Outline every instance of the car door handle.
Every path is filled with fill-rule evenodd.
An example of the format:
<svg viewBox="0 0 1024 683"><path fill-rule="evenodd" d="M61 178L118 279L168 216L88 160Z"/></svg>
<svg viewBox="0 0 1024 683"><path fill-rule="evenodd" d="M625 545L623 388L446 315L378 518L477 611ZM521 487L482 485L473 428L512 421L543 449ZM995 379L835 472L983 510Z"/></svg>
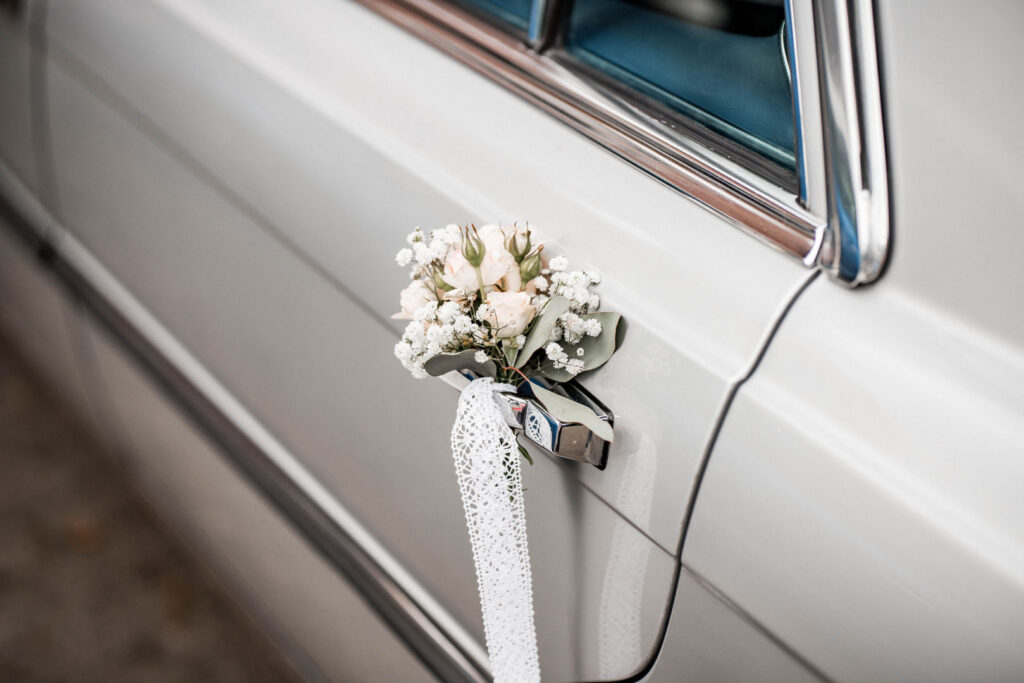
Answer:
<svg viewBox="0 0 1024 683"><path fill-rule="evenodd" d="M610 444L584 425L576 422L566 422L551 415L535 398L521 394L503 394L498 394L507 402L506 421L519 434L525 435L528 440L546 452L557 457L590 464L600 469L605 468ZM602 421L614 427L614 417L611 411L579 384L573 381L557 385L548 384L541 380L545 388L563 393L571 399L592 409ZM446 383L460 390L478 377L470 371L453 372L440 376Z"/></svg>

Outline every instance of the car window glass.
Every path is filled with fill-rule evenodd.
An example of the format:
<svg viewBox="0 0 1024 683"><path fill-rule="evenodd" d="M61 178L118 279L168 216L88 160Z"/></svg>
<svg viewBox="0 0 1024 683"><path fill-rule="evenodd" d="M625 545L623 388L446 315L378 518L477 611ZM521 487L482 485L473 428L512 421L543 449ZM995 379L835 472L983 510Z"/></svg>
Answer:
<svg viewBox="0 0 1024 683"><path fill-rule="evenodd" d="M564 47L582 62L788 168L795 168L794 142L795 134L791 86L785 47L785 12L782 0L574 0Z"/></svg>

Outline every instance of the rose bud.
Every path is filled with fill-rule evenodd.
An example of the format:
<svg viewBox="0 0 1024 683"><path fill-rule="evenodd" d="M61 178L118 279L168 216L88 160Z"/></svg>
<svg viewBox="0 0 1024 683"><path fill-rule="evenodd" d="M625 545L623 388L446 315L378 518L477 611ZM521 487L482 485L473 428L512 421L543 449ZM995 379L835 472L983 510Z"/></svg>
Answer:
<svg viewBox="0 0 1024 683"><path fill-rule="evenodd" d="M485 246L476 230L474 225L471 230L465 227L462 232L462 240L461 251L466 260L475 268L480 267L486 252Z"/></svg>
<svg viewBox="0 0 1024 683"><path fill-rule="evenodd" d="M435 268L431 274L431 278L434 285L440 291L451 291L455 288L446 282L440 269Z"/></svg>
<svg viewBox="0 0 1024 683"><path fill-rule="evenodd" d="M506 248L513 257L517 263L521 264L524 259L529 253L532 247L531 242L531 232L528 228L524 233L520 233L516 227L506 243ZM525 236L525 241L522 240Z"/></svg>
<svg viewBox="0 0 1024 683"><path fill-rule="evenodd" d="M537 277L540 273L542 266L540 253L541 249L538 249L536 252L526 257L520 264L520 272L523 283L528 282Z"/></svg>

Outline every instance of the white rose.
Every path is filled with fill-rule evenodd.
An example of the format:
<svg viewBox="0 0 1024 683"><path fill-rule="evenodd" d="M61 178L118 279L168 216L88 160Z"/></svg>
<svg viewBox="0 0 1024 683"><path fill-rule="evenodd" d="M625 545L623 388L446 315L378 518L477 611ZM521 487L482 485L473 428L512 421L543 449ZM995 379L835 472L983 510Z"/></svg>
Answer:
<svg viewBox="0 0 1024 683"><path fill-rule="evenodd" d="M443 278L448 285L463 292L473 292L480 288L474 267L469 263L458 248L452 248L445 257Z"/></svg>
<svg viewBox="0 0 1024 683"><path fill-rule="evenodd" d="M536 310L531 304L531 296L524 292L494 292L490 293L487 298L488 309L486 319L495 330L497 338L512 338L522 334L535 316Z"/></svg>
<svg viewBox="0 0 1024 683"><path fill-rule="evenodd" d="M505 246L505 235L497 225L485 225L478 230L478 234L485 248L485 253L480 266L480 279L483 287L491 287L504 280L505 290L518 291L521 287L521 280L518 265ZM443 278L453 288L462 289L468 293L480 289L481 283L477 278L476 270L466 259L460 249L452 249L445 258Z"/></svg>
<svg viewBox="0 0 1024 683"><path fill-rule="evenodd" d="M423 281L416 279L400 293L400 300L401 312L395 314L391 316L394 319L400 319L411 320L415 312L426 304L437 301L435 294Z"/></svg>

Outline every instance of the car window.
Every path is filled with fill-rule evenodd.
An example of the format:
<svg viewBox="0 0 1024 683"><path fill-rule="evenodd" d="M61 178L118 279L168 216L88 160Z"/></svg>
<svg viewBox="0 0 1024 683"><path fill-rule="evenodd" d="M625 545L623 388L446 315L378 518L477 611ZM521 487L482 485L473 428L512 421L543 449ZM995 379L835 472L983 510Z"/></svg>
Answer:
<svg viewBox="0 0 1024 683"><path fill-rule="evenodd" d="M523 30L527 28L529 22L532 3L532 0L456 0L457 4L463 5L472 10L489 16Z"/></svg>
<svg viewBox="0 0 1024 683"><path fill-rule="evenodd" d="M793 100L785 45L785 11L782 0L699 0L576 0L571 11L564 44L569 54L630 87L652 97L697 122L791 169L795 169Z"/></svg>
<svg viewBox="0 0 1024 683"><path fill-rule="evenodd" d="M810 267L821 267L836 279L856 285L872 281L881 274L888 250L889 222L885 144L872 0L461 0L355 0L390 18L480 73L530 101L627 162Z"/></svg>

